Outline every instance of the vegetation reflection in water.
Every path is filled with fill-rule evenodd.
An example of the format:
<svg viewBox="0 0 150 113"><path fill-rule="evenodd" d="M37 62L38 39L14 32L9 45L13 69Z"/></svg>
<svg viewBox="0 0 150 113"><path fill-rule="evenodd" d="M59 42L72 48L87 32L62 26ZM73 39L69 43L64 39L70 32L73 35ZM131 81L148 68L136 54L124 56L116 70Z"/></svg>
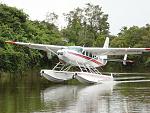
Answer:
<svg viewBox="0 0 150 113"><path fill-rule="evenodd" d="M26 112L32 112L30 111L40 110L42 106L42 104L40 100L40 82L36 82L40 80L39 79L37 76L27 76L3 75L5 76L1 76L0 85L0 109L2 113L9 113Z"/></svg>
<svg viewBox="0 0 150 113"><path fill-rule="evenodd" d="M133 74L130 80L130 74L125 77L129 79L124 80L125 75L120 76L114 78L117 78L115 83L102 84L94 85L87 85L79 84L71 85L71 83L57 84L53 84L42 78L38 74L31 74L20 76L19 75L15 76L13 75L9 76L1 75L0 82L0 109L2 113L18 113L22 112L27 113L34 112L51 112L55 113L59 112L64 113L102 113L114 113L114 110L116 113L129 112L135 112L146 113L150 112L149 105L150 107L150 90L149 85L150 87L150 82L145 80L150 80L150 77L147 75L142 78L143 82L135 82L139 80L133 81ZM141 79L139 75L134 76L140 79Z"/></svg>

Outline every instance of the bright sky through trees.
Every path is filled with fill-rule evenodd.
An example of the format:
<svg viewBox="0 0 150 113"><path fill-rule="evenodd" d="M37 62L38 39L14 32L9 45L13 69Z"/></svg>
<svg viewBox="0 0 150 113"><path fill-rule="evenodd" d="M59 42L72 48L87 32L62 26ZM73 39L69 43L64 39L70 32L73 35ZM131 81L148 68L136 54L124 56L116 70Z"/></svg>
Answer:
<svg viewBox="0 0 150 113"><path fill-rule="evenodd" d="M59 19L58 24L60 28L65 26L64 17L63 18L63 13L67 13L75 8L80 7L85 7L86 2L87 3L91 3L95 5L99 5L102 6L102 11L103 9L104 13L109 15L108 20L110 24L110 30L111 34L115 34L119 33L120 29L124 26L126 26L130 27L134 25L139 26L143 26L148 23L150 22L150 12L149 14L150 6L149 8L150 1L148 0L0 0L2 3L6 3L7 5L14 6L18 8L23 9L30 17L30 19L35 20L44 20L47 12L55 12L58 16L59 14Z"/></svg>

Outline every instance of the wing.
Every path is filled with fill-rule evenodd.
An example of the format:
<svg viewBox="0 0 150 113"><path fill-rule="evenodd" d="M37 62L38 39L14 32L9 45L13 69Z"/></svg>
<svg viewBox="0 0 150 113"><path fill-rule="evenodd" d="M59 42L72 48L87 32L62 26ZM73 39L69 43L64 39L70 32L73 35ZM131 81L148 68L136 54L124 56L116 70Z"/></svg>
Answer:
<svg viewBox="0 0 150 113"><path fill-rule="evenodd" d="M133 54L142 54L142 52L150 52L150 48L96 48L84 47L84 50L90 52L95 55L118 55Z"/></svg>
<svg viewBox="0 0 150 113"><path fill-rule="evenodd" d="M66 46L62 46L52 45L38 44L28 43L18 42L10 41L6 41L6 43L19 45L26 46L30 48L35 49L47 51L50 51L57 52L57 50L67 48Z"/></svg>

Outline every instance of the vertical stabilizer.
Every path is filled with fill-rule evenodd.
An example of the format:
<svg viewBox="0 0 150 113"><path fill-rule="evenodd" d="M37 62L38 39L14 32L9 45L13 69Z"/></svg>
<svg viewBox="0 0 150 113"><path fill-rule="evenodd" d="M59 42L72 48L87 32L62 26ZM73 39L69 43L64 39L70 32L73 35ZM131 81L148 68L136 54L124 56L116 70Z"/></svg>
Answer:
<svg viewBox="0 0 150 113"><path fill-rule="evenodd" d="M100 57L98 58L102 59L104 65L105 64L106 66L107 60L105 60L109 57L107 55L98 56ZM110 38L106 37L105 42L103 48L108 48L109 46L109 39Z"/></svg>
<svg viewBox="0 0 150 113"><path fill-rule="evenodd" d="M109 39L110 38L106 37L105 42L103 48L108 48L109 46Z"/></svg>

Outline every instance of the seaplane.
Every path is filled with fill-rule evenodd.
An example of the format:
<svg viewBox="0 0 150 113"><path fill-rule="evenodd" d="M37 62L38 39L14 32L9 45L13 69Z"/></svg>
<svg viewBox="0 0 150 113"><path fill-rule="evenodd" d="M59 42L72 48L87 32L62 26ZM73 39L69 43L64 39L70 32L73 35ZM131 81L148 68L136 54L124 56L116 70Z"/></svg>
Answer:
<svg viewBox="0 0 150 113"><path fill-rule="evenodd" d="M73 46L66 46L50 45L42 44L26 43L22 42L6 41L6 43L19 45L28 47L34 49L42 50L47 52L47 55L54 54L59 58L59 61L53 69L43 69L40 71L41 75L50 81L55 82L63 82L72 79L76 79L80 82L82 83L95 84L99 83L110 82L114 80L112 72L110 75L105 75L100 72L97 68L98 67L104 66L106 65L108 61L122 61L125 66L127 62L133 62L129 60L127 60L127 55L130 54L141 54L144 52L150 52L150 48L110 48L109 45L109 39L110 38L106 37L103 47L91 47ZM109 54L110 55L124 55L124 56L123 60L117 59L108 59ZM78 67L78 71L71 71L71 67L75 67L73 66Z"/></svg>

